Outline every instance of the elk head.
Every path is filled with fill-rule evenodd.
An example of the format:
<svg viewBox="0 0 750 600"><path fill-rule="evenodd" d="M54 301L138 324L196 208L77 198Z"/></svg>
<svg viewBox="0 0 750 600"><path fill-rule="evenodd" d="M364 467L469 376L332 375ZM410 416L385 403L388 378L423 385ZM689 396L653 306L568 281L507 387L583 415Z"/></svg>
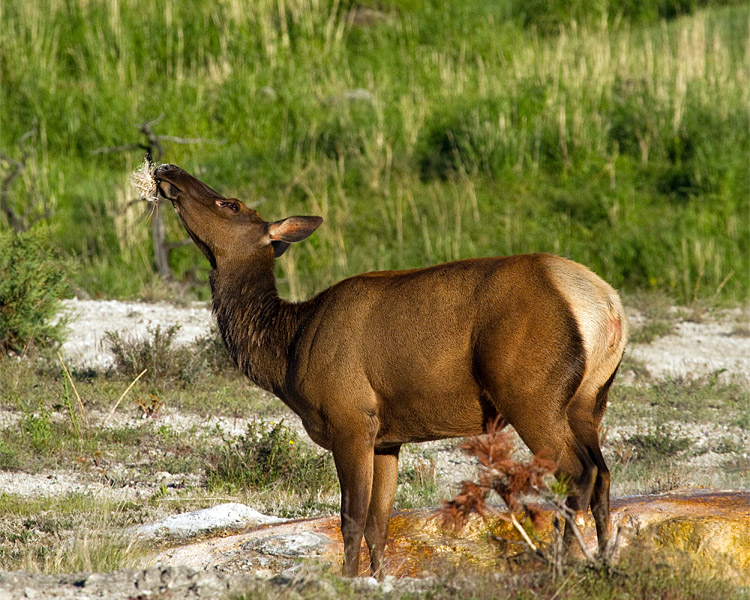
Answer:
<svg viewBox="0 0 750 600"><path fill-rule="evenodd" d="M247 261L259 256L268 258L281 256L291 243L300 241L308 237L322 222L322 217L295 216L270 223L263 220L259 214L236 198L226 198L177 166L166 164L155 169L154 174L160 195L171 201L189 235L201 250L215 269L221 263L233 263Z"/></svg>

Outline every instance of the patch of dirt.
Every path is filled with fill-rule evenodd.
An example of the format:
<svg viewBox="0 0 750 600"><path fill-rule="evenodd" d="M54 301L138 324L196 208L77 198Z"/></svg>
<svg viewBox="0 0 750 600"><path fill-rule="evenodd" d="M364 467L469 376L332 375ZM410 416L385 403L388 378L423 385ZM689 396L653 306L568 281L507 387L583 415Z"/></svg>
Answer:
<svg viewBox="0 0 750 600"><path fill-rule="evenodd" d="M163 330L178 324L180 328L175 337L176 343L189 343L209 333L212 322L211 312L207 304L197 303L184 307L161 303L156 304L107 300L88 300L70 299L64 301L62 314L69 319L69 330L67 340L63 346L62 352L67 361L73 365L101 369L112 365L113 357L103 343L105 335L108 331L116 331L134 339L146 337L150 329L160 326Z"/></svg>
<svg viewBox="0 0 750 600"><path fill-rule="evenodd" d="M156 567L137 570L130 569L103 574L75 574L45 575L20 572L0 572L0 600L14 600L22 598L37 599L59 599L104 598L111 600L140 600L166 598L172 600L205 598L212 599L221 598L230 593L242 593L251 587L253 579L236 575L230 576L219 572L207 571L196 571L190 567Z"/></svg>
<svg viewBox="0 0 750 600"><path fill-rule="evenodd" d="M745 330L738 324L747 318L750 312L737 309L721 312L713 317L699 322L677 318L673 333L656 339L647 344L633 344L628 351L632 357L641 362L653 377L692 378L718 374L720 382L735 382L747 385L750 381L750 336L742 334ZM628 311L632 323L637 324L643 322L643 317L634 311Z"/></svg>

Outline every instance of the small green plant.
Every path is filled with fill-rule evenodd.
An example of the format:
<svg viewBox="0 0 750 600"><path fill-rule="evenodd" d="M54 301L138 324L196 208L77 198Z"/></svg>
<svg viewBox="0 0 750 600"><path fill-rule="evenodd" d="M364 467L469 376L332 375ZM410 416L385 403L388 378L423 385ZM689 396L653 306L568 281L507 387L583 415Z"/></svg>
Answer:
<svg viewBox="0 0 750 600"><path fill-rule="evenodd" d="M215 448L209 457L211 466L208 476L209 488L221 487L264 489L278 487L302 493L314 493L331 490L336 484L335 472L330 454L314 452L309 446L298 441L296 434L282 423L254 421L249 423L244 434L233 440L219 430L223 442Z"/></svg>
<svg viewBox="0 0 750 600"><path fill-rule="evenodd" d="M19 462L18 452L9 444L0 438L0 469L5 470L10 470L18 468Z"/></svg>
<svg viewBox="0 0 750 600"><path fill-rule="evenodd" d="M428 458L420 458L411 465L400 468L398 475L399 479L395 504L398 509L432 506L440 500L436 465L434 459Z"/></svg>
<svg viewBox="0 0 750 600"><path fill-rule="evenodd" d="M647 344L659 338L670 334L674 332L675 328L674 324L667 321L655 320L647 323L637 328L633 328L628 339L632 343L642 343Z"/></svg>
<svg viewBox="0 0 750 600"><path fill-rule="evenodd" d="M104 339L114 357L114 364L116 369L129 377L137 377L143 369L148 369L147 377L152 383L158 380L175 378L179 372L179 366L175 363L177 355L182 354L174 347L174 339L179 329L179 325L172 325L163 330L160 324L147 329L149 336L145 338L127 337L117 331L106 331Z"/></svg>
<svg viewBox="0 0 750 600"><path fill-rule="evenodd" d="M59 258L57 254L46 246L40 233L33 230L23 233L0 232L0 353L22 353L33 347L44 348L53 348L63 342L66 324L64 319L55 321L60 309L60 301L70 291L67 275L69 268L67 263Z"/></svg>
<svg viewBox="0 0 750 600"><path fill-rule="evenodd" d="M30 413L24 416L20 423L20 428L27 440L35 451L40 452L46 451L55 444L55 438L51 419L48 412L42 410L38 414Z"/></svg>
<svg viewBox="0 0 750 600"><path fill-rule="evenodd" d="M116 331L107 331L104 339L114 356L114 369L130 378L135 378L146 368L144 378L153 385L163 386L174 383L191 384L204 377L232 367L228 354L221 339L216 331L199 338L189 345L178 345L175 340L181 326L174 325L164 328L159 325L148 327L146 337L126 336Z"/></svg>
<svg viewBox="0 0 750 600"><path fill-rule="evenodd" d="M633 449L633 459L641 462L653 464L665 461L688 449L690 445L690 439L683 437L678 437L667 425L660 425L646 433L637 433L627 438L627 444Z"/></svg>
<svg viewBox="0 0 750 600"><path fill-rule="evenodd" d="M728 436L724 436L717 441L715 448L715 452L722 454L741 453L743 449L743 445L742 442L733 437Z"/></svg>
<svg viewBox="0 0 750 600"><path fill-rule="evenodd" d="M208 334L203 336L196 338L189 347L190 351L196 356L197 360L196 366L200 368L200 372L207 374L216 374L226 370L235 368L231 358L221 337L218 328L214 325Z"/></svg>

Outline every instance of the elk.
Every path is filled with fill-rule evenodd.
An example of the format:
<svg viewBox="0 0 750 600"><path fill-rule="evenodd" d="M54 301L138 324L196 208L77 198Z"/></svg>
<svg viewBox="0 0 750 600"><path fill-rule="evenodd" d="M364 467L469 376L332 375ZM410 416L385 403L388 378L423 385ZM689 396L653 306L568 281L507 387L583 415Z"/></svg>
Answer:
<svg viewBox="0 0 750 600"><path fill-rule="evenodd" d="M344 544L343 575L358 576L363 535L369 550L371 574L382 578L384 551L396 488L399 451L402 444L478 434L496 419L513 427L533 453L542 453L557 464L557 474L570 480L569 507L577 512L592 509L600 551L609 543L609 473L600 449L599 427L627 339L627 322L617 291L584 266L556 255L538 254L469 259L409 270L364 273L345 279L304 302L292 303L278 297L273 260L313 233L323 220L316 216L294 216L268 223L237 199L224 197L176 165L161 165L153 173L160 195L171 201L186 230L210 262L213 308L223 340L237 365L254 383L276 395L296 413L313 441L332 452L341 489L341 528Z"/></svg>

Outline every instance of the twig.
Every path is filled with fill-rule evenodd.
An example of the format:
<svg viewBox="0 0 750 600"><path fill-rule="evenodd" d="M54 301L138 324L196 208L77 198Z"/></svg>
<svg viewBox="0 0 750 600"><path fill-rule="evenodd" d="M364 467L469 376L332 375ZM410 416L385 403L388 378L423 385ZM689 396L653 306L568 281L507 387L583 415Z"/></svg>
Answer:
<svg viewBox="0 0 750 600"><path fill-rule="evenodd" d="M217 140L205 138L183 138L166 135L159 135L155 137L160 141L177 143L180 144L206 144L204 143L221 145L226 143L226 139Z"/></svg>
<svg viewBox="0 0 750 600"><path fill-rule="evenodd" d="M575 522L575 515L572 510L565 506L560 506L558 503L558 509L562 514L566 522L566 528L569 526L573 534L587 561L588 561L592 564L596 563L596 561L589 551L586 545L579 528Z"/></svg>
<svg viewBox="0 0 750 600"><path fill-rule="evenodd" d="M550 600L555 600L563 589L571 582L573 578L573 574L571 574L562 584L557 590ZM585 580L585 575L580 577L576 583L576 585L580 583Z"/></svg>
<svg viewBox="0 0 750 600"><path fill-rule="evenodd" d="M130 384L121 395L116 402L105 420L102 426L106 426L118 406L125 396L135 384L147 371L147 369L144 369Z"/></svg>
<svg viewBox="0 0 750 600"><path fill-rule="evenodd" d="M37 202L31 201L26 211L21 214L17 214L16 210L12 207L9 199L12 184L25 170L30 152L25 146L26 141L37 133L36 120L32 129L23 134L19 139L17 143L20 153L18 161L0 151L0 164L7 166L8 172L4 174L0 188L0 209L6 216L8 222L15 232L25 231L36 222L49 216L49 209L45 210L44 214L28 222L29 215Z"/></svg>
<svg viewBox="0 0 750 600"><path fill-rule="evenodd" d="M137 143L127 144L119 146L107 147L103 147L97 148L92 151L92 154L117 153L138 149L148 150L148 147Z"/></svg>
<svg viewBox="0 0 750 600"><path fill-rule="evenodd" d="M226 139L218 140L203 138L185 138L168 135L162 135L154 133L153 127L163 119L164 115L163 113L156 118L150 121L143 123L138 126L138 131L146 137L147 143L134 143L115 146L98 148L92 151L93 154L116 153L125 152L133 150L144 150L150 162L158 162L163 154L163 150L162 143L167 142L187 145L188 144L215 144L220 145L226 143Z"/></svg>
<svg viewBox="0 0 750 600"><path fill-rule="evenodd" d="M510 512L510 521L516 529L520 534L525 542L532 550L536 555L540 557L545 558L543 554L539 549L533 542L526 532L517 520L512 512Z"/></svg>
<svg viewBox="0 0 750 600"><path fill-rule="evenodd" d="M622 531L622 524L618 522L615 535L613 540L611 540L602 557L604 563L608 565L612 563L619 544Z"/></svg>
<svg viewBox="0 0 750 600"><path fill-rule="evenodd" d="M59 351L58 350L57 355L60 363L73 389L78 402L79 411L82 418L87 429L89 428L89 424L87 416L80 396L69 372L63 360Z"/></svg>

